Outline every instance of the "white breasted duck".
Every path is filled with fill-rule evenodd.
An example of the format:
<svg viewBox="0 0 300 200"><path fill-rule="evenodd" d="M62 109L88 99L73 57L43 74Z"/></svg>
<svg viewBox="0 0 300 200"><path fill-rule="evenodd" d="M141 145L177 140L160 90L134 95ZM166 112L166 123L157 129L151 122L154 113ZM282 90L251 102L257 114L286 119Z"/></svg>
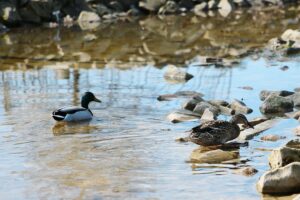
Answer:
<svg viewBox="0 0 300 200"><path fill-rule="evenodd" d="M68 121L66 122L77 121L88 120L92 119L93 115L93 114L89 108L89 104L92 100L93 101L101 103L101 101L95 97L95 95L91 92L86 92L83 96L81 100L81 107L64 107L54 111L52 114L52 117L57 121Z"/></svg>

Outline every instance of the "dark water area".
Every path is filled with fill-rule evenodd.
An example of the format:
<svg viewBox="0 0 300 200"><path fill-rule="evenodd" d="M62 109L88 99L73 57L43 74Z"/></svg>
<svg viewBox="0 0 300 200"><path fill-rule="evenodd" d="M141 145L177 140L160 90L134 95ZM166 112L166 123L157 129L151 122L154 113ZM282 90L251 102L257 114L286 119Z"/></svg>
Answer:
<svg viewBox="0 0 300 200"><path fill-rule="evenodd" d="M276 199L273 197L263 196L256 191L255 185L259 177L269 168L268 161L269 150L282 146L296 135L291 130L299 125L299 121L291 119L283 119L275 126L249 141L249 146L239 148L239 159L247 162L235 164L201 164L188 162L192 151L198 148L196 144L175 142L176 138L186 136L185 132L200 122L195 121L173 124L165 118L170 112L180 107L184 100L180 99L164 102L160 102L155 99L160 95L180 91L195 91L203 93L205 99L221 99L226 100L241 99L255 111L246 117L251 118L261 116L259 94L260 90L292 90L299 86L299 63L297 57L273 56L265 47L271 38L279 36L287 29L300 27L298 8L290 8L286 10L236 10L226 19L214 12L215 17L175 16L136 18L126 19L114 22L55 28L39 27L18 28L0 36L0 177L2 181L0 196L6 199L256 199ZM67 105L78 105L82 94L88 90L93 92L102 100L102 104L92 104L91 108L95 116L91 122L76 124L66 124L56 123L51 117L52 110ZM165 66L171 64L179 67L195 76L189 82L171 83L164 79ZM258 173L250 178L237 174L235 170L245 166L251 166L257 169ZM275 142L260 141L260 135L275 134L286 136L286 139ZM222 58L226 60L220 65L202 65L205 57ZM243 86L250 86L254 90L243 90ZM281 66L288 66L288 70L282 71ZM280 197L285 200L294 197Z"/></svg>

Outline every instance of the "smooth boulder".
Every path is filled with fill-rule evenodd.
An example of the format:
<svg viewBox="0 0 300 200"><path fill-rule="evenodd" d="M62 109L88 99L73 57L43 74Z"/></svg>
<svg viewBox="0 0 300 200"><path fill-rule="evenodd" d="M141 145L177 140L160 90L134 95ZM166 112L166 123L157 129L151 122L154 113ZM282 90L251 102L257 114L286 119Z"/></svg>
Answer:
<svg viewBox="0 0 300 200"><path fill-rule="evenodd" d="M299 193L300 191L300 162L294 162L283 167L269 171L266 172L262 175L257 183L257 190L262 193L267 194L280 194L295 193Z"/></svg>
<svg viewBox="0 0 300 200"><path fill-rule="evenodd" d="M278 91L272 91L266 90L262 90L259 95L260 99L260 100L264 101L268 96L273 95L285 97L289 96L294 94L294 92L284 90Z"/></svg>
<svg viewBox="0 0 300 200"><path fill-rule="evenodd" d="M289 99L284 97L271 94L265 99L263 103L260 107L260 111L264 114L265 114L284 113L293 111L293 107L294 107L293 101Z"/></svg>

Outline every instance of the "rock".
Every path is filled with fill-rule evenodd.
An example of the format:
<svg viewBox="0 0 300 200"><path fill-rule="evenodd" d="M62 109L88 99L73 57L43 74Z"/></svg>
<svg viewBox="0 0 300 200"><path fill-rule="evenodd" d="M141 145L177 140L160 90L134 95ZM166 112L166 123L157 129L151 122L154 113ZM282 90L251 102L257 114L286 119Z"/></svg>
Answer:
<svg viewBox="0 0 300 200"><path fill-rule="evenodd" d="M247 86L243 86L238 88L241 88L239 89L249 90L253 90L253 87Z"/></svg>
<svg viewBox="0 0 300 200"><path fill-rule="evenodd" d="M294 148L295 149L299 149L300 151L300 140L298 139L293 140L289 141L286 145L286 147Z"/></svg>
<svg viewBox="0 0 300 200"><path fill-rule="evenodd" d="M176 111L175 111L171 113L167 116L168 120L172 122L173 123L177 123L187 121L193 121L200 118L202 116L200 115L187 110L178 110Z"/></svg>
<svg viewBox="0 0 300 200"><path fill-rule="evenodd" d="M299 119L300 115L300 111L295 111L293 112L285 113L286 116L290 118Z"/></svg>
<svg viewBox="0 0 300 200"><path fill-rule="evenodd" d="M108 7L103 4L99 3L100 4L97 4L95 8L96 12L99 16L103 16L108 14L112 14L112 10L108 8Z"/></svg>
<svg viewBox="0 0 300 200"><path fill-rule="evenodd" d="M226 101L222 100L209 100L208 102L213 105L220 106L227 106L230 104Z"/></svg>
<svg viewBox="0 0 300 200"><path fill-rule="evenodd" d="M222 17L227 17L230 13L232 10L232 4L228 2L230 1L227 0L221 0L218 5L219 10L219 14L220 13Z"/></svg>
<svg viewBox="0 0 300 200"><path fill-rule="evenodd" d="M202 114L200 121L201 121L201 123L208 121L211 121L216 119L216 115L207 108L204 110L203 116Z"/></svg>
<svg viewBox="0 0 300 200"><path fill-rule="evenodd" d="M293 130L296 136L300 136L300 126L298 127Z"/></svg>
<svg viewBox="0 0 300 200"><path fill-rule="evenodd" d="M169 101L175 98L184 97L182 98L192 97L192 99L200 101L198 102L203 101L202 97L205 95L202 94L197 92L191 91L178 91L173 94L169 94L161 95L157 98L157 100L162 101Z"/></svg>
<svg viewBox="0 0 300 200"><path fill-rule="evenodd" d="M262 136L260 139L264 141L273 141L274 142L280 139L285 139L286 137L285 136L271 135L265 135L267 136Z"/></svg>
<svg viewBox="0 0 300 200"><path fill-rule="evenodd" d="M195 149L192 153L190 157L191 162L204 163L212 164L215 163L222 163L222 162L231 160L236 159L239 157L239 153L234 151L235 152L228 151L224 151L219 149L210 151L202 152L204 151L200 148L201 149Z"/></svg>
<svg viewBox="0 0 300 200"><path fill-rule="evenodd" d="M285 41L300 41L300 32L296 30L289 29L287 30L281 35L281 39Z"/></svg>
<svg viewBox="0 0 300 200"><path fill-rule="evenodd" d="M206 109L210 109L208 110L210 111L215 114L213 115L216 116L218 115L220 111L217 107L212 105L207 102L203 102L205 101L201 102L197 103L197 104L193 111L195 113L202 115Z"/></svg>
<svg viewBox="0 0 300 200"><path fill-rule="evenodd" d="M300 149L291 148L287 147L281 147L281 148L273 150L270 155L269 158L269 164L272 169L283 167L293 162L300 162Z"/></svg>
<svg viewBox="0 0 300 200"><path fill-rule="evenodd" d="M294 198L292 199L295 200L300 200L300 194L298 195Z"/></svg>
<svg viewBox="0 0 300 200"><path fill-rule="evenodd" d="M296 87L298 88L294 88L295 93L296 92L300 92L300 87Z"/></svg>
<svg viewBox="0 0 300 200"><path fill-rule="evenodd" d="M173 82L174 80L175 84L177 82L184 82L190 80L194 76L190 74L185 72L173 65L168 65L167 68L166 73L165 71L164 78L167 80L169 80Z"/></svg>
<svg viewBox="0 0 300 200"><path fill-rule="evenodd" d="M164 5L166 2L166 0L141 0L139 3L139 7L140 7L149 11L158 11L160 7Z"/></svg>
<svg viewBox="0 0 300 200"><path fill-rule="evenodd" d="M114 12L118 12L118 13L126 11L125 10L125 9L124 7L120 1L110 1L108 5L110 9L111 8Z"/></svg>
<svg viewBox="0 0 300 200"><path fill-rule="evenodd" d="M221 114L226 115L230 115L228 116L233 115L235 114L235 110L232 109L224 106L218 106L219 109Z"/></svg>
<svg viewBox="0 0 300 200"><path fill-rule="evenodd" d="M210 10L214 10L218 9L218 6L217 1L213 0L210 0L208 3L208 9Z"/></svg>
<svg viewBox="0 0 300 200"><path fill-rule="evenodd" d="M266 172L260 178L257 184L257 188L259 192L266 194L278 194L295 193L299 193L300 191L300 162L293 162L286 166Z"/></svg>
<svg viewBox="0 0 300 200"><path fill-rule="evenodd" d="M97 36L93 34L86 34L83 39L85 42L90 42L97 39Z"/></svg>
<svg viewBox="0 0 300 200"><path fill-rule="evenodd" d="M194 14L198 16L202 16L203 11L207 9L208 7L207 3L206 2L202 2L202 3L195 5L194 9L192 10L194 10Z"/></svg>
<svg viewBox="0 0 300 200"><path fill-rule="evenodd" d="M299 107L300 107L300 93L296 92L298 93L295 93L287 97L287 98L292 100L294 104L294 106Z"/></svg>
<svg viewBox="0 0 300 200"><path fill-rule="evenodd" d="M231 104L231 106L230 104L231 109L235 110L235 113L239 113L246 114L252 113L253 111L252 109L247 107L244 102L240 101L235 99Z"/></svg>
<svg viewBox="0 0 300 200"><path fill-rule="evenodd" d="M7 25L14 25L18 24L21 20L21 19L18 12L17 11L16 5L12 3L3 1L5 2L0 2L0 21Z"/></svg>
<svg viewBox="0 0 300 200"><path fill-rule="evenodd" d="M268 96L272 94L275 95L285 97L289 96L295 93L293 92L284 90L278 91L272 91L264 90L260 92L260 100L264 101Z"/></svg>
<svg viewBox="0 0 300 200"><path fill-rule="evenodd" d="M236 174L238 174L246 176L251 176L255 175L258 171L258 170L252 167L243 167L243 168L236 170L235 171Z"/></svg>
<svg viewBox="0 0 300 200"><path fill-rule="evenodd" d="M165 5L160 8L158 12L159 15L172 14L177 13L179 10L179 8L176 2L172 1L168 0L170 1L167 1Z"/></svg>
<svg viewBox="0 0 300 200"><path fill-rule="evenodd" d="M242 141L251 139L255 136L264 131L273 127L280 119L272 119L261 123L255 126L254 125L254 129L249 128L249 129L242 130L238 138L238 140L242 140Z"/></svg>
<svg viewBox="0 0 300 200"><path fill-rule="evenodd" d="M293 107L294 107L293 101L284 97L275 95L276 94L271 94L265 99L263 103L260 107L260 111L264 114L284 113L293 111Z"/></svg>
<svg viewBox="0 0 300 200"><path fill-rule="evenodd" d="M280 68L280 70L285 71L289 69L289 67L288 66L284 66Z"/></svg>
<svg viewBox="0 0 300 200"><path fill-rule="evenodd" d="M193 98L185 102L182 106L182 108L188 110L193 111L197 104L200 102L205 101L200 97L198 98Z"/></svg>
<svg viewBox="0 0 300 200"><path fill-rule="evenodd" d="M100 21L100 17L95 13L94 12L82 11L79 16L77 20L79 22L95 22Z"/></svg>
<svg viewBox="0 0 300 200"><path fill-rule="evenodd" d="M75 57L78 62L89 62L91 59L91 57L88 53L84 52L75 52L71 55Z"/></svg>

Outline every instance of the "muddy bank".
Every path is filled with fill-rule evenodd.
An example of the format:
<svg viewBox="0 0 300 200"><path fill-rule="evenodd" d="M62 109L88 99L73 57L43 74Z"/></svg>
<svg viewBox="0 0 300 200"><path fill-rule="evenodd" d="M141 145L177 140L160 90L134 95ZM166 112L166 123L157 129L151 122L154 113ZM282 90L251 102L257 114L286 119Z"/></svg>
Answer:
<svg viewBox="0 0 300 200"><path fill-rule="evenodd" d="M181 14L191 12L198 16L204 16L213 10L217 10L224 17L228 16L234 9L242 7L253 7L257 8L265 6L284 6L284 5L298 2L298 0L291 0L287 1L283 0L255 0L251 1L245 0L168 0L119 0L109 1L69 0L34 0L36 1L30 0L10 0L8 1L0 1L0 23L2 23L0 27L0 32L6 31L6 28L2 26L16 26L25 23L29 23L40 24L44 22L54 22L58 23L65 22L69 23L71 21L75 20L98 21L127 16L134 16L152 14L166 15L167 14ZM85 15L82 19L81 17L83 12L87 12L92 15Z"/></svg>

